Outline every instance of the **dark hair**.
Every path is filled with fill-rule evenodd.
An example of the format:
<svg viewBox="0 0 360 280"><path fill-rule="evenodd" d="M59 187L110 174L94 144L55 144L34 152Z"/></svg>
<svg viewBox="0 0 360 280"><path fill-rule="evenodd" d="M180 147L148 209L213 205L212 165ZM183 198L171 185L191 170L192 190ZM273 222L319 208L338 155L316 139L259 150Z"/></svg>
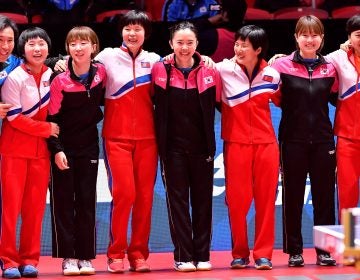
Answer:
<svg viewBox="0 0 360 280"><path fill-rule="evenodd" d="M257 26L253 25L246 25L238 30L235 34L235 40L236 42L239 38L240 39L244 41L248 38L248 39L252 46L254 50L259 49L257 48L261 47L261 51L258 55L258 58L261 59L265 57L268 47L268 38L266 33L265 30Z"/></svg>
<svg viewBox="0 0 360 280"><path fill-rule="evenodd" d="M15 22L9 18L3 15L0 15L0 30L4 30L5 28L9 27L13 30L14 34L14 38L16 41L19 35L19 31Z"/></svg>
<svg viewBox="0 0 360 280"><path fill-rule="evenodd" d="M49 51L50 51L51 46L51 42L50 38L45 30L39 27L32 27L25 30L20 34L18 42L18 48L17 46L19 56L24 57L25 51L25 44L31 39L40 38L46 41Z"/></svg>
<svg viewBox="0 0 360 280"><path fill-rule="evenodd" d="M170 42L173 38L175 33L180 30L188 29L195 33L196 40L198 37L198 33L196 28L193 23L191 23L187 21L183 21L183 22L178 23L170 27Z"/></svg>
<svg viewBox="0 0 360 280"><path fill-rule="evenodd" d="M149 38L149 37L151 33L151 21L149 17L145 12L138 10L131 10L128 12L120 18L118 27L121 35L122 29L126 26L132 24L136 24L140 25L144 28L145 32L145 39Z"/></svg>
<svg viewBox="0 0 360 280"><path fill-rule="evenodd" d="M358 14L353 16L349 19L348 20L346 24L346 30L349 36L352 32L359 30L360 30L360 14Z"/></svg>

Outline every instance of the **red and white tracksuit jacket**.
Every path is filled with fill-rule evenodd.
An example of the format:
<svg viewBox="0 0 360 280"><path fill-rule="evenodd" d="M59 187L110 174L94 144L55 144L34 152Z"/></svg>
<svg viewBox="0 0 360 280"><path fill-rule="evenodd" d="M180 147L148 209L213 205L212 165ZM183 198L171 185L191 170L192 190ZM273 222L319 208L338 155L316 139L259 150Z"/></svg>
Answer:
<svg viewBox="0 0 360 280"><path fill-rule="evenodd" d="M0 141L1 167L1 218L0 257L2 269L28 264L36 266L40 255L40 243L42 219L46 203L46 196L49 180L50 160L45 138L49 137L51 132L50 123L46 122L47 109L49 101L49 95L51 69L46 69L42 75L39 89L34 78L21 65L10 73L3 86L1 92L2 101L13 105L3 123ZM22 222L19 251L16 245L16 225L19 214L21 214Z"/></svg>
<svg viewBox="0 0 360 280"><path fill-rule="evenodd" d="M226 201L228 206L233 243L232 254L234 258L248 258L250 254L248 243L246 217L253 199L255 203L255 241L253 255L255 260L262 257L271 259L274 241L274 226L275 196L278 183L279 161L279 153L274 130L272 124L269 102L279 87L279 73L267 65L265 61L261 61L259 69L253 80L249 79L242 67L232 61L226 59L217 65L223 83L222 108L222 137L224 141L224 155L226 190Z"/></svg>
<svg viewBox="0 0 360 280"><path fill-rule="evenodd" d="M120 48L107 48L98 54L96 59L105 65L107 76L105 99L104 124L103 129L105 161L108 174L109 186L113 199L111 210L110 235L110 242L107 254L109 258L124 258L127 251L129 260L147 258L149 253L148 246L148 241L150 233L150 227L153 191L155 181L157 164L157 149L155 137L153 106L150 93L151 89L151 70L154 63L160 60L159 55L142 50L134 59L123 44ZM130 212L132 210L132 233L129 247L127 243L127 231Z"/></svg>
<svg viewBox="0 0 360 280"><path fill-rule="evenodd" d="M357 207L359 200L360 155L360 120L359 116L360 100L360 88L359 74L356 69L354 59L354 54L352 50L347 53L340 50L327 54L326 59L334 65L337 71L339 80L339 95L336 108L336 113L334 129L337 137L337 146L336 150L337 164L337 181L338 185L339 215L342 209L347 208Z"/></svg>

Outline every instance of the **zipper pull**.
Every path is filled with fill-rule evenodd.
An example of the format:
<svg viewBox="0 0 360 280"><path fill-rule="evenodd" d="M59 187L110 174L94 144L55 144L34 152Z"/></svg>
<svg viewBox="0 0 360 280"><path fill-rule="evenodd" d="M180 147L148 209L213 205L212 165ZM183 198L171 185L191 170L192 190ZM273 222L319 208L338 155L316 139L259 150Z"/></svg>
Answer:
<svg viewBox="0 0 360 280"><path fill-rule="evenodd" d="M90 97L90 91L91 90L87 89L87 95L89 99Z"/></svg>

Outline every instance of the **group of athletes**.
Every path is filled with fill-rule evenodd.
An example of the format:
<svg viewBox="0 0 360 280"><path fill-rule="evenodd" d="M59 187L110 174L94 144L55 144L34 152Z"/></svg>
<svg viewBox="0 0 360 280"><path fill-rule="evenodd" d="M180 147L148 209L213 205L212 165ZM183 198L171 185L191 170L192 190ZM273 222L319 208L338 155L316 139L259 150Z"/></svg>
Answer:
<svg viewBox="0 0 360 280"><path fill-rule="evenodd" d="M279 171L281 166L283 189L283 226L284 252L289 254L288 266L304 266L301 220L306 178L310 177L315 225L335 224L335 169L337 173L339 210L357 206L359 198L360 152L360 121L357 116L360 63L360 15L350 18L347 23L350 46L348 51L338 50L326 56L320 54L324 39L324 27L319 19L311 15L301 17L296 24L295 37L297 48L292 54L276 59L271 66L264 60L269 42L265 30L255 25L245 25L234 34L234 56L216 64L196 51L198 43L197 30L191 22L176 23L170 30L170 43L173 53L163 59L158 55L143 49L144 40L150 36L151 22L144 11L131 10L121 18L119 28L123 41L120 47L100 49L98 36L90 27L80 26L70 29L65 41L67 60L58 62L53 70L45 64L52 43L45 29L31 26L19 35L14 21L0 15L0 77L1 93L0 116L4 118L0 137L1 177L0 262L4 278L37 277L40 253L41 225L46 203L46 193L50 182L53 257L62 258L63 275L95 274L95 269L91 262L96 256L96 184L99 156L98 123L104 118L102 130L104 157L112 200L111 204L107 271L119 274L127 270L124 259L128 258L130 271L147 272L151 270L148 262L152 204L158 157L166 195L170 232L174 247L174 269L182 272L212 269L210 258L213 177L215 146L214 120L216 108L221 112L227 202L232 242L232 269L246 268L250 263L246 216L253 201L255 206L255 240L252 254L255 268L262 270L272 269L271 261L275 235L275 201ZM269 101L282 109L278 141L272 125ZM316 247L318 265L336 265L336 261L326 252ZM329 118L329 102L336 107L335 129ZM16 227L19 214L22 221L18 248L16 240ZM126 235L131 214L131 237ZM12 54L17 39L18 56ZM338 137L335 149L334 133Z"/></svg>

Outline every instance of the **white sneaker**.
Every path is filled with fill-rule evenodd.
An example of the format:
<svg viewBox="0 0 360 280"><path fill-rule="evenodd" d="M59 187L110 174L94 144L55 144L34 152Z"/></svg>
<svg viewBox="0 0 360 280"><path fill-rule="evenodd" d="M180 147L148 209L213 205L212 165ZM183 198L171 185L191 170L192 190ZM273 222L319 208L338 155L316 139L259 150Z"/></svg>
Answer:
<svg viewBox="0 0 360 280"><path fill-rule="evenodd" d="M174 266L175 270L182 272L189 272L196 271L196 268L194 264L192 263L194 262L174 262Z"/></svg>
<svg viewBox="0 0 360 280"><path fill-rule="evenodd" d="M212 265L211 265L210 261L199 261L201 262L197 262L196 267L197 270L202 271L210 271L212 269Z"/></svg>
<svg viewBox="0 0 360 280"><path fill-rule="evenodd" d="M78 263L78 265L80 272L81 275L90 275L95 274L95 269L92 264L91 261L92 260L79 260Z"/></svg>
<svg viewBox="0 0 360 280"><path fill-rule="evenodd" d="M71 276L80 275L80 271L78 265L78 261L77 259L67 258L65 259L64 259L62 263L63 273L64 276Z"/></svg>

